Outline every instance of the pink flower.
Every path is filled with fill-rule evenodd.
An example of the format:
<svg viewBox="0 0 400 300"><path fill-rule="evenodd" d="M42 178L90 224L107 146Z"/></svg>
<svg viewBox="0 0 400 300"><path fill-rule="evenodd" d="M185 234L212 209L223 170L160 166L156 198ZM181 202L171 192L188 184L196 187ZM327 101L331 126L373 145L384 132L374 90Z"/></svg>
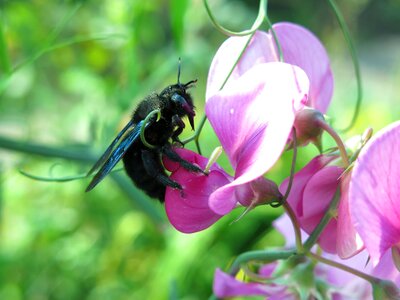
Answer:
<svg viewBox="0 0 400 300"><path fill-rule="evenodd" d="M273 26L283 51L285 62L291 64L279 63L277 48L271 34L259 31L255 34L222 90L220 90L232 67L246 44L248 37L232 37L226 40L219 49L212 62L209 73L206 96L206 114L233 166L235 173L233 182L215 191L210 197L210 208L219 214L226 214L234 208L237 201L234 196L235 188L262 176L273 166L280 156L289 138L296 114L307 104L325 113L331 99L333 87L333 79L330 67L329 59L323 46L313 34L301 26L288 23L280 23Z"/></svg>
<svg viewBox="0 0 400 300"><path fill-rule="evenodd" d="M339 184L339 178L344 170L338 167L327 165L338 157L321 155L311 160L305 167L295 174L292 187L287 201L293 210L302 229L309 234L313 231L320 221L328 208L331 201ZM332 253L336 253L336 245L337 223L336 219L332 219L328 224L318 241L319 245L327 252ZM288 185L288 179L286 179L280 187L281 192L285 193Z"/></svg>
<svg viewBox="0 0 400 300"><path fill-rule="evenodd" d="M264 175L275 163L283 151L292 128L296 111L302 108L306 99L309 87L307 77L303 71L297 67L283 63L264 63L254 66L236 80L228 82L224 89L210 97L206 104L206 114L224 149L235 171L234 181L216 190L210 197L209 204L211 209L219 214L224 215L230 212L236 206L235 188L252 181Z"/></svg>
<svg viewBox="0 0 400 300"><path fill-rule="evenodd" d="M310 88L306 105L316 109L323 113L326 112L331 100L333 91L333 77L328 56L324 47L315 35L304 27L291 23L283 22L272 25L277 36L283 52L284 62L300 67L307 75L310 81ZM224 81L242 50L247 40L247 37L231 37L222 44L214 58L210 68L207 85L206 99L208 99L220 90ZM279 56L277 48L271 33L266 33L261 31L257 31L230 77L228 83L237 79L253 67L263 63L279 61Z"/></svg>
<svg viewBox="0 0 400 300"><path fill-rule="evenodd" d="M335 156L320 155L311 160L302 170L295 174L291 191L287 200L294 212L302 229L309 234L314 230L326 213L336 191L340 187L341 192L339 208L337 216L331 219L318 239L318 243L325 252L332 253L337 253L342 257L349 257L361 250L362 244L357 240L357 236L350 218L348 208L348 200L347 196L349 175L343 175L344 169L332 164L339 157ZM288 178L282 184L280 188L281 192L285 193L288 183Z"/></svg>
<svg viewBox="0 0 400 300"><path fill-rule="evenodd" d="M388 249L393 249L395 254L400 248L400 158L399 154L400 144L400 120L383 129L373 137L361 151L355 163L349 187L349 208L354 225L371 257L371 260L375 266L382 258Z"/></svg>
<svg viewBox="0 0 400 300"><path fill-rule="evenodd" d="M206 98L206 114L232 164L235 173L233 179L219 168L209 175L210 179L205 179L201 175L188 173L180 167L172 171L172 176L185 188L183 193L167 188L166 199L167 215L176 228L185 232L194 232L207 227L238 205L251 206L262 203L267 203L274 197L278 199L281 195L274 184L262 177L278 160L290 136L296 113L303 108L306 103L325 112L332 96L333 81L328 58L322 45L314 35L300 26L287 23L274 24L286 61L292 64L278 62L277 50L270 34L257 32L222 90L222 85L243 48L247 37L233 37L224 42L213 59L208 78ZM188 210L195 209L192 215ZM311 88L307 74L311 79ZM312 100L307 96L312 93ZM208 207L205 203L208 196ZM213 181L214 175L218 180ZM193 161L197 159L192 155Z"/></svg>
<svg viewBox="0 0 400 300"><path fill-rule="evenodd" d="M220 219L223 215L214 212L209 206L209 200L210 196L213 192L221 187L226 185L233 181L233 177L229 175L220 167L216 163L211 166L209 174L206 176L202 174L190 172L176 163L164 158L164 166L172 173L170 178L180 183L183 189L182 191L170 188L166 188L165 203L165 207L167 215L171 224L178 230L185 233L192 233L206 229ZM251 206L262 204L268 201L279 199L280 195L278 188L276 184L262 177L260 177L247 184L241 185L236 191L234 196L237 203L243 206ZM208 159L194 152L184 149L176 149L174 150L184 159L205 169Z"/></svg>
<svg viewBox="0 0 400 300"><path fill-rule="evenodd" d="M210 209L208 205L209 195L216 189L227 184L233 180L225 171L216 164L213 164L208 175L199 174L189 172L178 164L164 158L164 165L166 169L172 172L171 179L180 183L184 191L170 188L166 188L165 203L165 207L167 215L171 224L178 230L185 233L192 233L206 229L220 219L222 215L217 214ZM175 149L176 152L184 159L204 169L207 164L208 159L189 150L183 149Z"/></svg>

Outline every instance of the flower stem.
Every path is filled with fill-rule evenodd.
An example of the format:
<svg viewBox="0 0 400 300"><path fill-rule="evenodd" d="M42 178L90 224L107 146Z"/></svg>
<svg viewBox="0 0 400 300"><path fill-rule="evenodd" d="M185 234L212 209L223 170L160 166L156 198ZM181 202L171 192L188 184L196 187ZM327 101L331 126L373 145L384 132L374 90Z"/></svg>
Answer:
<svg viewBox="0 0 400 300"><path fill-rule="evenodd" d="M297 141L296 130L293 126L292 132L293 140L293 154L291 168L288 185L284 196L282 200L279 204L283 206L290 219L293 226L295 232L296 248L299 253L303 253L303 248L301 234L300 227L295 214L290 206L287 202L287 199L289 196L293 182L296 162L297 158ZM271 205L273 208L278 206Z"/></svg>
<svg viewBox="0 0 400 300"><path fill-rule="evenodd" d="M297 157L297 139L296 130L293 126L292 130L293 144L293 154L290 173L289 179L288 186L285 192L285 194L280 204L284 203L287 201L287 197L288 199L292 187L294 176L295 168Z"/></svg>
<svg viewBox="0 0 400 300"><path fill-rule="evenodd" d="M293 211L289 204L286 201L283 205L284 208L290 219L292 223L295 234L295 238L296 248L299 254L305 253L304 252L304 246L303 248L301 233L300 226L296 217L296 216Z"/></svg>
<svg viewBox="0 0 400 300"><path fill-rule="evenodd" d="M160 109L157 109L150 112L143 121L143 124L140 130L140 138L144 146L145 146L150 149L154 149L157 147L153 145L147 142L147 141L144 134L148 124L149 124L151 118L156 114L157 114L156 122L158 122L159 121L161 117L161 113Z"/></svg>
<svg viewBox="0 0 400 300"><path fill-rule="evenodd" d="M320 262L334 267L342 270L364 279L370 283L372 284L376 283L380 281L381 280L377 278L369 275L360 271L340 263L333 261L308 251L307 256Z"/></svg>
<svg viewBox="0 0 400 300"><path fill-rule="evenodd" d="M37 155L45 157L49 157L60 158L81 163L92 163L96 161L99 155L93 153L88 147L68 147L64 146L56 147L46 146L41 144L29 142L24 142L9 138L0 136L0 148L24 153L28 153L32 155ZM123 191L132 201L137 209L142 210L145 214L151 218L153 222L161 227L165 224L165 218L155 206L151 200L151 202L136 189L132 188L132 184L127 177L117 172L113 172L109 175Z"/></svg>
<svg viewBox="0 0 400 300"><path fill-rule="evenodd" d="M339 135L335 132L335 130L331 127L323 120L319 119L318 121L317 119L317 125L328 133L335 141L337 145L340 152L340 154L344 164L345 169L346 168L350 165L345 146Z"/></svg>
<svg viewBox="0 0 400 300"><path fill-rule="evenodd" d="M269 18L266 13L265 18L265 20L269 27L273 37L275 43L278 51L279 59L280 62L284 62L284 58L282 48L278 38L274 29L273 28L272 24Z"/></svg>
<svg viewBox="0 0 400 300"><path fill-rule="evenodd" d="M345 132L351 129L354 125L358 117L362 100L362 93L363 95L362 86L362 82L359 62L358 57L347 26L343 16L340 11L334 0L327 0L332 9L335 15L341 29L346 42L349 49L353 64L357 83L357 94L356 105L354 113L349 125L340 131Z"/></svg>
<svg viewBox="0 0 400 300"><path fill-rule="evenodd" d="M239 270L241 265L250 261L255 260L266 262L266 263L278 260L279 259L286 259L295 254L297 252L294 250L259 250L255 251L251 251L240 254L235 260L231 266L229 272L230 274L235 275Z"/></svg>
<svg viewBox="0 0 400 300"><path fill-rule="evenodd" d="M332 218L333 215L332 212L336 212L340 197L340 186L338 186L329 206L325 214L317 226L306 241L303 246L307 253L310 249L311 249L318 239L320 235L327 225Z"/></svg>
<svg viewBox="0 0 400 300"><path fill-rule="evenodd" d="M267 5L267 0L260 0L260 3L258 15L255 21L250 29L238 32L232 31L223 27L223 26L219 24L212 12L208 4L207 0L203 0L204 5L209 16L211 20L211 21L216 28L218 30L225 35L230 36L245 36L254 33L261 25L264 20L265 15L266 17Z"/></svg>

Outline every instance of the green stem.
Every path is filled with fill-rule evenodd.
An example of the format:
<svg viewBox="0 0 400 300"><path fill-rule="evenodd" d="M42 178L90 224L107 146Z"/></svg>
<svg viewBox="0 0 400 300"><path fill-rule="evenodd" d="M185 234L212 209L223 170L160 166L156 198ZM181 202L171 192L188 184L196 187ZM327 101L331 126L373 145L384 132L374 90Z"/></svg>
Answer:
<svg viewBox="0 0 400 300"><path fill-rule="evenodd" d="M209 16L213 24L216 28L218 30L225 35L230 36L245 36L254 33L262 24L266 15L267 9L267 0L260 0L260 3L258 15L256 19L251 28L251 29L238 32L232 31L225 28L219 24L212 12L211 9L208 4L207 0L203 0L204 5Z"/></svg>
<svg viewBox="0 0 400 300"><path fill-rule="evenodd" d="M305 251L308 252L314 245L316 243L322 232L325 228L336 212L340 197L340 186L338 186L329 206L327 210L321 220L317 226L306 241L303 246Z"/></svg>
<svg viewBox="0 0 400 300"><path fill-rule="evenodd" d="M271 22L267 15L265 15L265 18L266 22L268 25L272 34L274 41L278 51L279 59L280 62L284 62L284 58L282 49L281 44L280 44L276 33L275 30L274 30Z"/></svg>
<svg viewBox="0 0 400 300"><path fill-rule="evenodd" d="M250 261L256 260L266 262L266 263L274 261L281 259L286 259L290 257L297 252L294 250L258 250L256 251L251 251L240 254L235 260L231 266L229 272L230 274L235 275L239 270L241 265Z"/></svg>
<svg viewBox="0 0 400 300"><path fill-rule="evenodd" d="M285 194L281 202L292 223L295 234L296 248L299 253L303 253L304 249L303 249L301 233L300 226L294 212L290 206L287 202L287 198L288 198L292 187L294 176L295 168L297 157L297 140L296 131L294 126L292 130L293 140L293 156L292 160L288 186L286 190Z"/></svg>
<svg viewBox="0 0 400 300"><path fill-rule="evenodd" d="M202 119L201 120L197 131L197 135L195 135L195 143L199 154L201 155L201 149L199 141L199 137L202 130L204 126L207 119L206 115L203 115Z"/></svg>
<svg viewBox="0 0 400 300"><path fill-rule="evenodd" d="M345 169L349 168L350 163L347 154L346 148L343 142L340 137L333 128L328 125L324 120L317 120L317 125L329 134L335 141L338 147Z"/></svg>
<svg viewBox="0 0 400 300"><path fill-rule="evenodd" d="M96 161L96 157L84 147L74 148L76 149L65 147L54 147L44 146L40 144L36 143L28 142L23 142L16 140L0 136L0 148L31 154L38 155L46 157L54 157L81 162L90 163Z"/></svg>
<svg viewBox="0 0 400 300"><path fill-rule="evenodd" d="M356 78L357 84L357 94L356 105L354 113L349 125L340 131L346 132L351 129L354 125L358 117L361 105L363 92L362 89L362 82L359 62L355 47L353 43L350 35L349 30L343 16L334 0L327 0L332 9L335 15L341 29L346 42L349 49L352 60Z"/></svg>
<svg viewBox="0 0 400 300"><path fill-rule="evenodd" d="M342 270L364 279L372 284L376 283L381 280L355 269L337 262L333 261L308 251L307 256L320 262L334 267Z"/></svg>
<svg viewBox="0 0 400 300"><path fill-rule="evenodd" d="M78 148L74 148L62 147L58 148L54 147L44 146L40 144L28 142L22 142L1 136L0 137L0 148L31 154L47 157L59 158L86 163L93 163L99 158L86 148L82 147ZM155 208L154 204L147 199L143 194L136 189L132 187L132 183L124 176L117 172L112 172L110 176L120 188L135 204L136 208L144 212L147 216L151 218L154 223L161 227L165 224L165 219L161 213Z"/></svg>
<svg viewBox="0 0 400 300"><path fill-rule="evenodd" d="M153 145L147 142L147 141L144 134L148 124L149 124L151 118L156 114L157 114L157 117L155 122L157 122L159 121L161 117L161 113L160 109L157 109L150 112L143 121L143 124L140 130L140 138L143 144L144 145L148 148L150 149L154 149L157 147Z"/></svg>
<svg viewBox="0 0 400 300"><path fill-rule="evenodd" d="M273 207L278 207L285 203L286 203L287 199L289 196L292 187L294 176L296 163L297 157L297 139L296 130L293 126L292 130L293 144L293 154L290 172L288 186L282 199L277 205L273 204L269 204Z"/></svg>
<svg viewBox="0 0 400 300"><path fill-rule="evenodd" d="M294 212L288 203L287 202L283 204L283 206L291 221L295 234L295 238L296 248L299 254L305 253L304 252L304 248L303 248L301 232L299 223Z"/></svg>

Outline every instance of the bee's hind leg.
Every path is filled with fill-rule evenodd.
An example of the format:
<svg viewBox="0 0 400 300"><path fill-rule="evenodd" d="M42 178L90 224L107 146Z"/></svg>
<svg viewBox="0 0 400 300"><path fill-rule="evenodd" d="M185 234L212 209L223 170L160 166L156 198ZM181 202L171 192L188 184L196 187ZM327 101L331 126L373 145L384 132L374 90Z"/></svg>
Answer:
<svg viewBox="0 0 400 300"><path fill-rule="evenodd" d="M176 189L182 190L182 186L178 183L167 176L164 169L161 164L160 161L158 154L148 150L142 150L141 156L142 156L143 165L147 174L165 186L168 186L173 188Z"/></svg>

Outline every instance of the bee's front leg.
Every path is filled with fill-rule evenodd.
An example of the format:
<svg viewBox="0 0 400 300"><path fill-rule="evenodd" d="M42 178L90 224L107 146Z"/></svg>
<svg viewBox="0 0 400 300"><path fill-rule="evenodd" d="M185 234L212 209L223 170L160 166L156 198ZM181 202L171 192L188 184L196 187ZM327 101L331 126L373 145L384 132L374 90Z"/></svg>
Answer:
<svg viewBox="0 0 400 300"><path fill-rule="evenodd" d="M175 129L171 137L173 142L175 142L179 144L183 147L185 145L180 141L179 136L182 132L185 127L185 123L183 121L178 115L174 115L172 119L172 124Z"/></svg>

